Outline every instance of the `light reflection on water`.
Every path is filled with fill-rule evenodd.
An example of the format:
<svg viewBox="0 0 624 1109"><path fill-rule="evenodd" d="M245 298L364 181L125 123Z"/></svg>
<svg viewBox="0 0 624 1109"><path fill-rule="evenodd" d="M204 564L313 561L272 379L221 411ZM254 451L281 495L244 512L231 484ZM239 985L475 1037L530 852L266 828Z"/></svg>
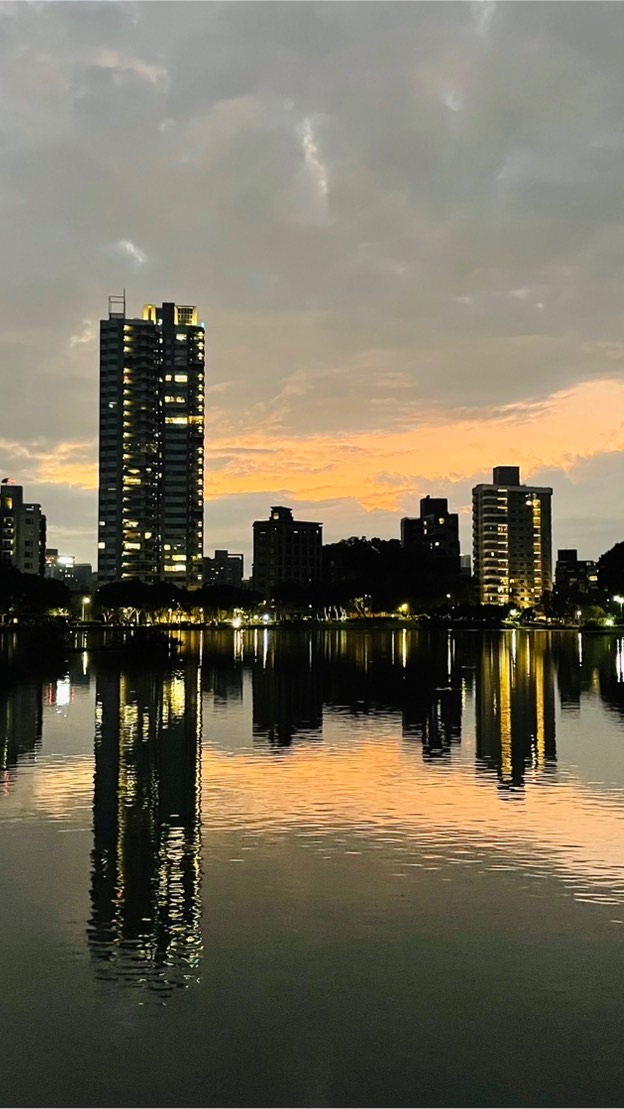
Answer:
<svg viewBox="0 0 624 1109"><path fill-rule="evenodd" d="M381 941L406 911L415 912L424 879L446 885L460 919L488 928L482 882L495 883L500 903L541 904L540 912L559 913L558 903L592 907L611 928L618 953L624 914L624 641L617 637L545 633L270 632L266 630L182 636L180 657L149 660L81 646L60 668L43 661L38 671L15 664L20 651L4 642L2 660L8 680L0 688L0 861L13 868L21 861L20 838L52 827L74 836L83 884L67 871L68 924L75 962L89 968L95 988L168 1004L184 989L208 1007L206 987L215 974L212 946L225 897L234 913L220 940L224 953L248 912L251 920L269 891L280 928L290 926L293 896L327 908L326 928L355 898L362 905L361 922ZM587 938L596 924L579 915L573 922ZM21 880L35 897L35 874L24 867ZM55 854L52 832L47 832L38 850ZM63 918L63 889L54 911Z"/></svg>

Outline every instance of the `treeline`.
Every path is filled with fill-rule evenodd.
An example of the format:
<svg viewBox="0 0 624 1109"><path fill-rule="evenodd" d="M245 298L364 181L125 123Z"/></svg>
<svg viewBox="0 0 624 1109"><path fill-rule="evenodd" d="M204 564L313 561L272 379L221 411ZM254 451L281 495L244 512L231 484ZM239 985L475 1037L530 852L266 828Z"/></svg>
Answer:
<svg viewBox="0 0 624 1109"><path fill-rule="evenodd" d="M167 583L151 585L132 580L104 585L95 594L94 609L105 616L127 610L157 617L168 611L193 614L202 609L205 617L217 617L236 608L250 610L267 600L279 609L305 612L310 610L349 609L358 612L393 611L405 604L411 611L426 610L471 599L471 582L460 578L458 565L451 560L421 556L403 549L398 540L365 539L356 537L323 547L323 580L309 584L283 582L274 589L271 598L265 598L253 590L224 586L210 586L189 590Z"/></svg>
<svg viewBox="0 0 624 1109"><path fill-rule="evenodd" d="M224 585L214 586L203 586L198 589L186 589L167 582L151 584L132 579L105 584L97 590L93 599L94 616L100 615L105 619L114 618L121 612L131 615L140 613L153 618L162 617L168 613L189 615L203 609L204 617L217 619L237 608L252 607L260 602L260 595L249 590Z"/></svg>
<svg viewBox="0 0 624 1109"><path fill-rule="evenodd" d="M70 603L71 595L69 589L62 582L48 579L32 574L22 573L9 563L0 563L0 614L4 617L17 616L23 619L38 618L57 611L66 611Z"/></svg>
<svg viewBox="0 0 624 1109"><path fill-rule="evenodd" d="M551 618L569 620L580 612L584 622L601 620L609 613L620 620L622 616L622 603L613 599L624 596L624 542L620 542L601 555L597 562L597 581L593 583L581 580L573 584L555 586L552 592L544 595L543 608L545 615Z"/></svg>
<svg viewBox="0 0 624 1109"><path fill-rule="evenodd" d="M598 559L598 573L600 586L607 595L624 595L624 542L618 542Z"/></svg>

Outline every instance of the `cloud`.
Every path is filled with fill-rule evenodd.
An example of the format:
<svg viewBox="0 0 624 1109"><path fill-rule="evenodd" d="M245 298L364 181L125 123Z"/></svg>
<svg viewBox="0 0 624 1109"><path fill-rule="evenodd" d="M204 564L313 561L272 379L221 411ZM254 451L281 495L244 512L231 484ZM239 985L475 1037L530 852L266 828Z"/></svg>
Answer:
<svg viewBox="0 0 624 1109"><path fill-rule="evenodd" d="M90 344L94 342L97 333L94 325L92 321L87 319L83 321L83 325L82 330L70 336L69 343L70 349L86 344Z"/></svg>
<svg viewBox="0 0 624 1109"><path fill-rule="evenodd" d="M165 66L148 62L138 56L128 56L112 50L101 50L94 59L94 64L104 69L108 69L122 73L132 73L151 85L164 91L169 83L169 76Z"/></svg>
<svg viewBox="0 0 624 1109"><path fill-rule="evenodd" d="M108 249L119 256L129 258L135 266L144 266L147 262L147 256L143 250L128 239L120 239L109 245Z"/></svg>
<svg viewBox="0 0 624 1109"><path fill-rule="evenodd" d="M526 467L551 466L565 497L572 497L566 475L601 457L615 520L624 514L617 422L624 338L621 197L624 186L623 21L620 5L432 4L185 5L184 20L173 4L122 3L13 5L3 19L0 41L1 231L0 350L4 370L0 428L2 465L17 478L42 474L47 449L51 528L78 527L94 482L94 446L67 454L66 443L93 444L97 431L97 320L106 313L108 295L127 285L129 312L162 298L197 304L207 324L207 402L214 476L208 467L209 489L230 530L247 542L249 498L288 489L305 503L340 504L344 531L360 528L367 508L391 531L391 514L438 485L468 504L470 475L487 469L505 447ZM595 540L596 479L576 489L579 546ZM398 475L395 484L375 483L374 474ZM227 479L232 478L232 511L225 508ZM569 416L578 442L562 428ZM28 457L19 445L40 444Z"/></svg>

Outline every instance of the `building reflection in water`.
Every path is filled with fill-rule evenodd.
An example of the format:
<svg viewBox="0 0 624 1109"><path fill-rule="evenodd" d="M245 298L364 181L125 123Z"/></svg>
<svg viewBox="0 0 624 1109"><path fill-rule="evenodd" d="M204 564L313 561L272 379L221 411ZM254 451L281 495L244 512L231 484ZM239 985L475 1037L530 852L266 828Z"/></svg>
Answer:
<svg viewBox="0 0 624 1109"><path fill-rule="evenodd" d="M42 740L44 691L50 679L54 678L54 685L66 680L67 661L62 646L58 648L55 639L50 642L36 630L32 633L29 628L24 635L5 630L0 637L0 792L8 793L15 778L18 765L25 761L35 761L41 748Z"/></svg>
<svg viewBox="0 0 624 1109"><path fill-rule="evenodd" d="M307 636L295 636L284 639L271 635L266 630L256 633L248 658L252 673L253 707L253 743L266 742L272 747L283 748L291 745L295 737L309 741L322 739L323 703L323 687L321 662L312 639Z"/></svg>
<svg viewBox="0 0 624 1109"><path fill-rule="evenodd" d="M143 986L163 996L198 979L201 951L201 828L200 805L201 707L199 660L186 659L179 669L163 672L151 667L143 671L109 671L99 666L96 675L96 715L91 908L87 939L100 978Z"/></svg>
<svg viewBox="0 0 624 1109"><path fill-rule="evenodd" d="M556 765L554 658L550 646L542 633L520 634L514 632L483 636L476 673L476 744L478 769L496 770L501 788L506 789L523 786L527 769L547 771Z"/></svg>
<svg viewBox="0 0 624 1109"><path fill-rule="evenodd" d="M202 689L212 695L213 703L216 707L226 708L229 704L243 702L243 666L244 652L243 648L244 638L242 634L222 631L212 631L208 639L203 657L202 676Z"/></svg>
<svg viewBox="0 0 624 1109"><path fill-rule="evenodd" d="M426 761L450 756L452 746L461 743L463 701L466 690L458 662L457 643L450 633L446 637L423 635L413 644L403 632L401 648L406 680L403 707L403 738L420 740Z"/></svg>
<svg viewBox="0 0 624 1109"><path fill-rule="evenodd" d="M10 689L3 687L0 691L0 791L6 791L10 788L18 763L26 759L34 760L41 746L43 713L43 682L39 680L22 683Z"/></svg>

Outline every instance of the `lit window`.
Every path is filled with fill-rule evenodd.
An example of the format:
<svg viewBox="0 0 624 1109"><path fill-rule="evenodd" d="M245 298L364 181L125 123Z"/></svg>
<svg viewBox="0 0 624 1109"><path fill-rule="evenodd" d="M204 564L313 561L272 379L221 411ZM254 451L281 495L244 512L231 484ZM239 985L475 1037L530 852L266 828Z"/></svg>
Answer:
<svg viewBox="0 0 624 1109"><path fill-rule="evenodd" d="M186 383L188 380L188 374L174 374L174 381L178 383Z"/></svg>
<svg viewBox="0 0 624 1109"><path fill-rule="evenodd" d="M177 333L176 336L176 340L181 342L185 342L187 339L187 334L185 333Z"/></svg>
<svg viewBox="0 0 624 1109"><path fill-rule="evenodd" d="M181 417L165 417L165 424L171 424L186 425L188 422L188 418L183 416Z"/></svg>
<svg viewBox="0 0 624 1109"><path fill-rule="evenodd" d="M144 538L147 539L151 539L153 533L151 532L146 531L145 533L144 531Z"/></svg>
<svg viewBox="0 0 624 1109"><path fill-rule="evenodd" d="M98 541L98 549L103 550L105 549L106 545L104 541L100 541L99 543Z"/></svg>
<svg viewBox="0 0 624 1109"><path fill-rule="evenodd" d="M140 550L140 543L126 542L124 545L124 550Z"/></svg>

